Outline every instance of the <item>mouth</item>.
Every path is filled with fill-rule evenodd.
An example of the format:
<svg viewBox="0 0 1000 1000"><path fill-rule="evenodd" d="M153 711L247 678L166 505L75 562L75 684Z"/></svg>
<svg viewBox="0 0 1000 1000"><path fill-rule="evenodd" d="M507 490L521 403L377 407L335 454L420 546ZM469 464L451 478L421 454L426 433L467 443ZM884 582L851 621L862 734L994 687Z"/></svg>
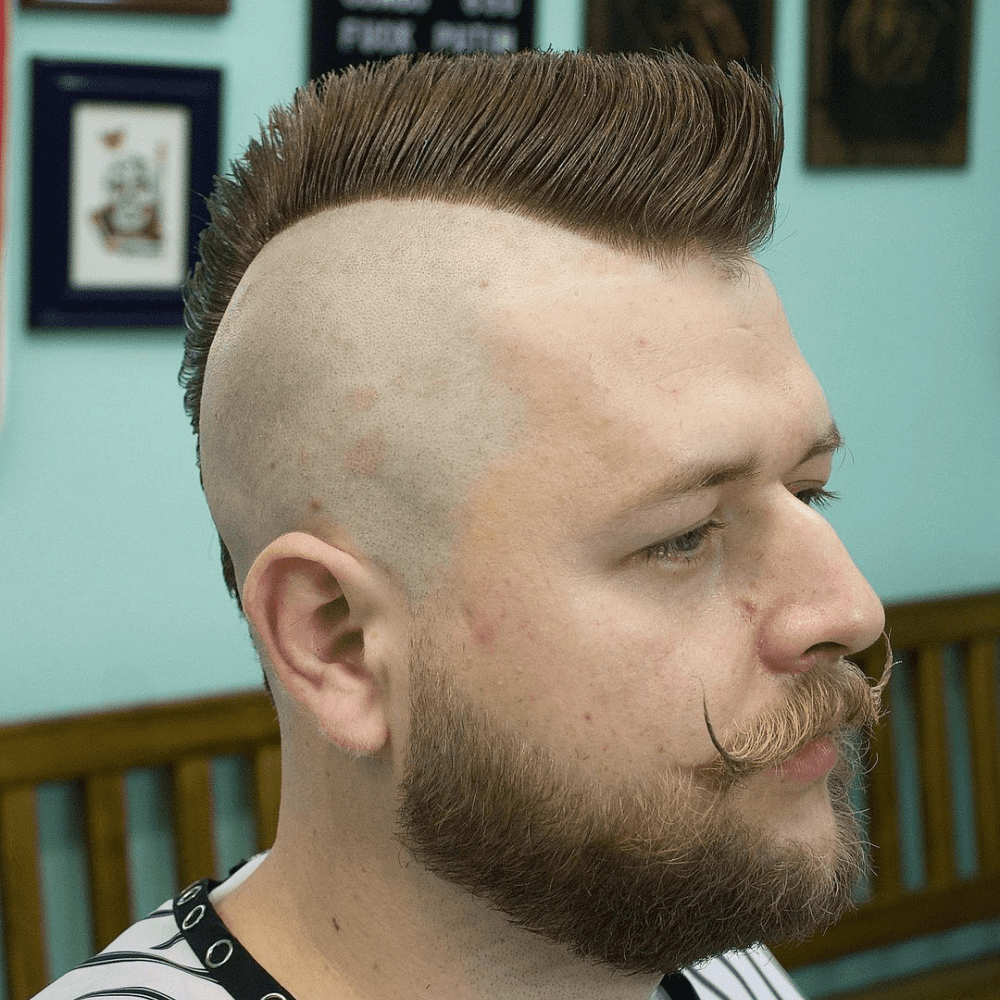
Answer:
<svg viewBox="0 0 1000 1000"><path fill-rule="evenodd" d="M807 744L792 757L775 766L765 769L762 773L770 775L783 782L805 785L825 777L835 766L839 757L839 751L836 741L832 736L825 735Z"/></svg>

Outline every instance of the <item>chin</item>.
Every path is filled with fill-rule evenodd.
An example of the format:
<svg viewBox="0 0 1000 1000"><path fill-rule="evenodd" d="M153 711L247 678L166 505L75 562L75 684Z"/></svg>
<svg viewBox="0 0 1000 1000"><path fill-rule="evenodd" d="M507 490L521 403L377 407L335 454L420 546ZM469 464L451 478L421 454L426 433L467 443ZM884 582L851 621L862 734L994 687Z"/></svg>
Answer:
<svg viewBox="0 0 1000 1000"><path fill-rule="evenodd" d="M732 793L734 810L749 827L761 830L774 844L794 843L820 856L833 856L837 853L846 821L844 814L849 808L846 798L836 789L831 789L831 781L826 777L811 782L806 786L793 789L780 785L776 789L774 780L756 780L771 779L771 775L758 775L747 781L746 785ZM841 806L834 804L839 795L842 799Z"/></svg>

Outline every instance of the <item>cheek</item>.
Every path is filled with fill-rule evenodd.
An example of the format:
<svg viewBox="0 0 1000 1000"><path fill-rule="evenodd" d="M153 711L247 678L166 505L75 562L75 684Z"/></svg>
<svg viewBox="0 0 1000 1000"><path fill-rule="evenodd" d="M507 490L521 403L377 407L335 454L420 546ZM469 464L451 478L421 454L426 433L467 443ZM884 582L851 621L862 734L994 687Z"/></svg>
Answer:
<svg viewBox="0 0 1000 1000"><path fill-rule="evenodd" d="M490 651L495 645L502 616L493 611L479 611L467 606L463 611L469 623L468 627L472 644L475 648Z"/></svg>
<svg viewBox="0 0 1000 1000"><path fill-rule="evenodd" d="M490 601L463 606L465 652L462 686L489 703L497 714L525 731L527 736L578 756L614 758L624 767L654 758L654 766L701 763L712 754L703 717L704 664L693 660L693 640L674 641L671 628L643 629L634 621L579 604L562 605L550 600L525 602L495 586Z"/></svg>
<svg viewBox="0 0 1000 1000"><path fill-rule="evenodd" d="M688 607L683 614L651 613L649 606L621 603L611 613L583 615L577 621L577 642L582 664L586 662L592 683L580 684L580 698L590 698L585 707L595 725L618 726L622 745L636 755L637 762L653 754L662 762L692 767L709 761L716 755L705 720L706 708L717 734L726 730L734 719L742 719L754 687L755 670L749 637L729 609L717 604L698 610Z"/></svg>
<svg viewBox="0 0 1000 1000"><path fill-rule="evenodd" d="M486 560L481 550L455 577L453 613L444 617L450 634L448 664L461 688L531 739L580 756L615 757L620 767L674 764L687 766L705 763L715 754L705 722L705 706L720 738L735 721L746 717L753 685L752 610L725 600L721 588L682 593L632 586L615 575L556 573L532 550L508 548L505 559Z"/></svg>
<svg viewBox="0 0 1000 1000"><path fill-rule="evenodd" d="M554 688L565 651L547 626L552 621L552 609L539 602L524 603L511 585L496 582L476 601L465 601L462 606L460 639L468 682L492 703L498 699L507 706L538 700Z"/></svg>

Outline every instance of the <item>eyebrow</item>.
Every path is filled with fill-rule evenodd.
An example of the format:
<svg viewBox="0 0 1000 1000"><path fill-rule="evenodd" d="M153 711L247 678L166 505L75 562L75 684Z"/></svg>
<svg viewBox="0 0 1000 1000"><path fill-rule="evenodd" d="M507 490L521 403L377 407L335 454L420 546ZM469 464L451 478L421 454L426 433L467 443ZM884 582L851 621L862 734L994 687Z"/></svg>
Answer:
<svg viewBox="0 0 1000 1000"><path fill-rule="evenodd" d="M688 494L736 482L746 481L758 475L762 467L761 458L756 454L750 454L733 462L720 465L696 465L678 470L667 478L641 491L625 502L621 513L648 509L674 501ZM844 440L835 423L831 423L827 430L815 439L797 462L795 468L816 457L831 454L843 447Z"/></svg>

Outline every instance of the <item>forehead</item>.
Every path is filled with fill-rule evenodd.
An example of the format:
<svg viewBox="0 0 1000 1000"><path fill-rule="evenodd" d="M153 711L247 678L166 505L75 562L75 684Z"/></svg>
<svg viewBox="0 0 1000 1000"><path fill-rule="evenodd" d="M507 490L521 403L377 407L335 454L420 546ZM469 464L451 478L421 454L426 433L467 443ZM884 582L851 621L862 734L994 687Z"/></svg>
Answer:
<svg viewBox="0 0 1000 1000"><path fill-rule="evenodd" d="M276 392L275 407L284 407L292 374L297 395L320 401L304 411L323 437L338 419L333 401L365 391L378 405L354 413L334 438L348 441L378 432L385 437L383 470L391 483L409 483L415 492L441 494L433 508L444 510L490 484L509 512L572 497L576 503L609 502L678 462L772 449L807 425L810 441L830 422L822 395L796 347L773 288L761 269L750 261L739 275L725 273L704 258L668 263L638 259L561 229L499 211L429 202L375 202L332 210L298 224L272 241L250 268L212 350L221 359L229 342L240 343L241 371L270 371L257 396ZM366 499L354 519L365 521ZM344 463L328 470L331 482Z"/></svg>
<svg viewBox="0 0 1000 1000"><path fill-rule="evenodd" d="M708 417L713 409L726 409L737 400L746 407L758 396L762 402L799 399L824 408L815 380L798 350L775 290L763 270L750 260L739 274L724 272L709 260L695 259L665 265L594 247L565 267L510 280L499 292L490 321L506 377L529 388L528 397L541 416L568 417L567 409L595 414L631 410L638 420L644 406L658 423L673 416L686 421L696 412Z"/></svg>
<svg viewBox="0 0 1000 1000"><path fill-rule="evenodd" d="M776 292L762 269L749 260L741 274L724 273L710 261L697 259L665 265L593 247L568 267L507 285L491 319L496 335L498 366L510 386L518 385L526 401L528 431L520 455L500 472L507 496L526 469L532 506L541 504L543 492L562 505L575 498L592 510L605 501L611 507L679 465L738 462L751 454L784 469L829 429L831 417L823 394L794 341Z"/></svg>

